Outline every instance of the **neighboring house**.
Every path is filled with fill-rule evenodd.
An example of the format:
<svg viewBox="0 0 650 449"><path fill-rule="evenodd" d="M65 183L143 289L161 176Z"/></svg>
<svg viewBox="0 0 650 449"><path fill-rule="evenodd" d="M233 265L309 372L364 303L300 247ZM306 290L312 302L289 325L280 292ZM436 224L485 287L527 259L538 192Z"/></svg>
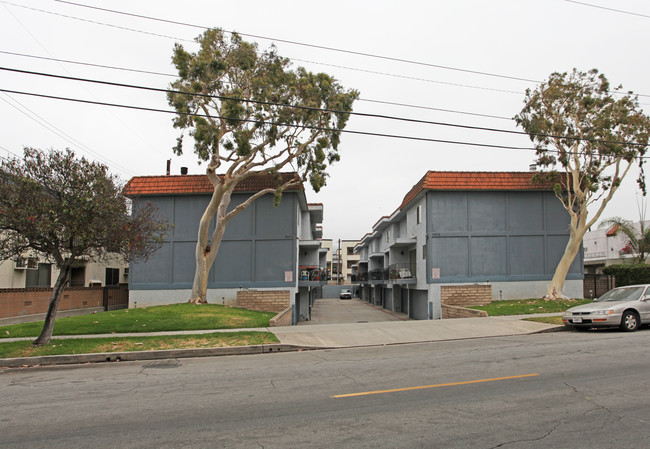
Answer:
<svg viewBox="0 0 650 449"><path fill-rule="evenodd" d="M357 240L341 240L323 239L322 246L328 249L327 258L327 268L329 275L329 280L333 283L350 284L353 279L353 270L357 267L359 260L359 254L354 251L355 247L360 242Z"/></svg>
<svg viewBox="0 0 650 449"><path fill-rule="evenodd" d="M549 186L532 183L533 172L441 172L429 171L405 196L402 203L391 216L382 217L356 248L361 256L356 274L362 298L391 310L406 313L414 319L436 319L442 317L442 286L487 285L493 299L506 299L540 297L544 295L569 238L569 216ZM582 297L583 255L582 250L572 265L567 278L564 294L573 297Z"/></svg>
<svg viewBox="0 0 650 449"><path fill-rule="evenodd" d="M310 318L312 301L320 294L321 284L326 283L325 263L326 255L318 239L322 237L323 204L307 204L304 187L301 185L284 191L279 206L274 206L274 195L266 195L258 199L228 223L217 257L209 275L207 298L210 303L238 305L238 297L255 296L256 292L277 292L286 296L286 306L292 308L291 323ZM214 189L206 175L140 176L132 178L126 188L127 195L134 200L134 208L141 201L148 201L156 205L172 226L161 247L147 262L131 264L129 284L131 304L141 306L184 302L189 299L195 272L195 252L199 222ZM230 209L245 201L254 192L278 185L272 175L254 175L238 184L233 194ZM292 173L283 173L284 179L296 175Z"/></svg>
<svg viewBox="0 0 650 449"><path fill-rule="evenodd" d="M0 263L0 288L30 288L41 287L49 288L54 286L59 273L54 264L34 256L27 256L4 261ZM80 259L72 271L69 286L74 287L105 286L124 284L128 282L128 264L118 256L114 256L103 262L91 262Z"/></svg>
<svg viewBox="0 0 650 449"><path fill-rule="evenodd" d="M615 227L604 229L597 229L588 231L583 239L585 272L591 274L600 273L602 268L609 265L625 263L630 262L634 255L630 253L626 253L626 247L629 239L622 232L615 236ZM637 222L633 225L638 232L640 229L640 222ZM646 230L650 225L650 221L645 221Z"/></svg>

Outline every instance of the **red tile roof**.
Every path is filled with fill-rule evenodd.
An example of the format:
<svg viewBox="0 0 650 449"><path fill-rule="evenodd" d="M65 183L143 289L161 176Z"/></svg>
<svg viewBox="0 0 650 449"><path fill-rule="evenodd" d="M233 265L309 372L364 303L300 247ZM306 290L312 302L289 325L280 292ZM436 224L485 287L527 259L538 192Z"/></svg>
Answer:
<svg viewBox="0 0 650 449"><path fill-rule="evenodd" d="M607 230L606 235L607 236L609 237L614 236L616 235L619 228L618 224L613 226Z"/></svg>
<svg viewBox="0 0 650 449"><path fill-rule="evenodd" d="M206 175L171 175L166 176L144 176L132 178L126 185L125 192L126 196L153 195L194 194L211 194L214 190L213 186ZM268 188L275 188L278 184L277 180L271 175L265 174L263 175L254 175L238 183L234 190L237 192L256 192ZM293 177L297 177L297 173L280 173L283 183L289 180ZM290 188L287 190L304 190L304 186L302 184ZM224 175L219 175L222 179Z"/></svg>
<svg viewBox="0 0 650 449"><path fill-rule="evenodd" d="M405 196L399 209L403 208L415 198L418 194L424 190L453 191L481 191L528 190L552 190L552 185L549 183L532 182L535 172L443 172L429 171L425 175Z"/></svg>

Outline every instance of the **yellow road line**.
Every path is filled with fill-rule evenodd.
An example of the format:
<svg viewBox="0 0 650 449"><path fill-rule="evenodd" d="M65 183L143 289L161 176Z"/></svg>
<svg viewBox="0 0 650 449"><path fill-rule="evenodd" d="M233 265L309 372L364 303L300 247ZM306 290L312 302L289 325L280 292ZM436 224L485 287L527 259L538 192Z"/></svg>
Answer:
<svg viewBox="0 0 650 449"><path fill-rule="evenodd" d="M431 385L410 387L386 390L371 391L365 392L346 394L330 396L333 398L340 398L355 397L359 396L381 394L399 392L415 390L435 388L480 383L496 381L516 379L537 376L540 374L523 374L525 375L520 375L504 377L484 379L466 381L449 383Z"/></svg>

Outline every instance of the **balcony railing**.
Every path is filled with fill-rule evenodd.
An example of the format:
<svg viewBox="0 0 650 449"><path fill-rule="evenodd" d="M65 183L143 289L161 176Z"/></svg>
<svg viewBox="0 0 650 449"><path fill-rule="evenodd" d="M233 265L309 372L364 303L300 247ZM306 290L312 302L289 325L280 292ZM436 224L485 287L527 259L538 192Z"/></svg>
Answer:
<svg viewBox="0 0 650 449"><path fill-rule="evenodd" d="M416 281L416 264L406 263L397 263L389 266L389 279L393 282L399 283L401 282Z"/></svg>
<svg viewBox="0 0 650 449"><path fill-rule="evenodd" d="M327 281L328 275L326 270L318 269L302 269L299 273L299 281L308 282L319 282L325 284Z"/></svg>
<svg viewBox="0 0 650 449"><path fill-rule="evenodd" d="M362 273L358 273L355 275L353 275L353 277L352 281L355 282L367 282L369 279L369 274L368 272L364 272Z"/></svg>
<svg viewBox="0 0 650 449"><path fill-rule="evenodd" d="M383 281L388 280L388 270L386 269L374 269L376 270L372 270L368 273L370 282L371 281Z"/></svg>

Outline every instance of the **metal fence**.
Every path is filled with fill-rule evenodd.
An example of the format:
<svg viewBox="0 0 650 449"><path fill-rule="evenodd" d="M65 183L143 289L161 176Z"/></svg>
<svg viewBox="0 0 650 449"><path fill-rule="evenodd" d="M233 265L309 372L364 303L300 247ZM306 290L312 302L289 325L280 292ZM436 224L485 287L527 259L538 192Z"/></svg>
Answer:
<svg viewBox="0 0 650 449"><path fill-rule="evenodd" d="M106 311L125 309L128 309L129 305L129 290L127 284L124 284L116 286L109 286L103 287L103 304Z"/></svg>
<svg viewBox="0 0 650 449"><path fill-rule="evenodd" d="M610 275L600 274L593 274L588 273L584 274L583 287L583 292L584 298L591 299L596 298L615 287L616 286L615 277Z"/></svg>

